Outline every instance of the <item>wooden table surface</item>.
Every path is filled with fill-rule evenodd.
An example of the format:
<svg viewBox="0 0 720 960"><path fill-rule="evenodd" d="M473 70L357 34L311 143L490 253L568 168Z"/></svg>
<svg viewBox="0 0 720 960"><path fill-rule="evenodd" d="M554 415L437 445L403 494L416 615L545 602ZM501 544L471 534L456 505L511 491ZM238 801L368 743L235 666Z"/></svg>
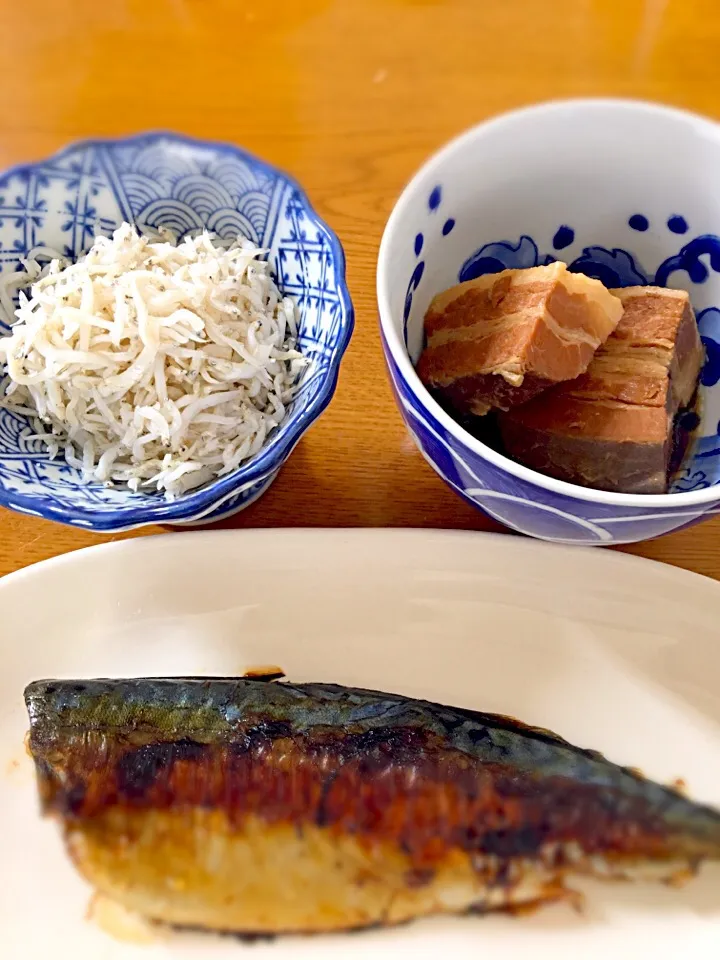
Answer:
<svg viewBox="0 0 720 960"><path fill-rule="evenodd" d="M273 487L258 503L225 524L233 527L386 525L498 529L448 489L419 455L405 432L388 388L379 342L375 298L375 265L382 228L402 187L425 158L451 136L497 112L547 98L586 95L619 95L654 99L720 117L720 3L716 0L284 0L75 0L67 5L54 0L0 2L0 81L5 107L0 113L0 167L46 155L75 139L164 128L240 144L296 176L345 246L358 324L333 404L298 447ZM107 538L0 510L0 574ZM720 520L719 516L699 527L631 548L633 552L720 578ZM155 527L126 536L162 532Z"/></svg>

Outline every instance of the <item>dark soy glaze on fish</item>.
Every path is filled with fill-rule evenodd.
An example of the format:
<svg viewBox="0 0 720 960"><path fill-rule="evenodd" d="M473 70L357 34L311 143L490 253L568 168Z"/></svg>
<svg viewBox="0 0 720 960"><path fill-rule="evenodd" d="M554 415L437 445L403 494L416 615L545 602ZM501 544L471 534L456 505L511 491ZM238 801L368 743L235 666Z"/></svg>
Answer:
<svg viewBox="0 0 720 960"><path fill-rule="evenodd" d="M511 908L564 895L564 878L575 872L621 877L649 874L665 879L708 858L720 859L720 814L553 734L504 717L329 684L268 683L258 679L182 678L125 680L39 681L26 688L31 750L36 763L43 809L61 819L73 859L89 880L131 908L172 924L251 932L316 931L395 923L430 913ZM166 863L178 890L168 895Z"/></svg>

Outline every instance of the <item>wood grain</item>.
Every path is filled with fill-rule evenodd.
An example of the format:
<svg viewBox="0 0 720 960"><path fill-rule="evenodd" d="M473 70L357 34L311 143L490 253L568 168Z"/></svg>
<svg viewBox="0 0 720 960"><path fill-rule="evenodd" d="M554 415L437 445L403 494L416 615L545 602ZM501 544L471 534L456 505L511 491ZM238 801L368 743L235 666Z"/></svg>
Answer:
<svg viewBox="0 0 720 960"><path fill-rule="evenodd" d="M0 112L0 167L45 155L76 138L164 128L240 144L296 175L345 245L358 324L333 404L305 438L266 497L227 524L235 527L388 525L497 529L445 487L408 440L387 385L378 336L375 297L375 262L383 225L401 188L426 156L457 132L497 112L536 100L575 95L620 95L654 99L720 116L720 21L717 0L351 0L135 0L16 3L0 3L0 84L5 93L5 109ZM0 510L0 575L54 555L108 539ZM699 527L631 548L633 552L720 578L720 517ZM128 536L160 532L157 528Z"/></svg>

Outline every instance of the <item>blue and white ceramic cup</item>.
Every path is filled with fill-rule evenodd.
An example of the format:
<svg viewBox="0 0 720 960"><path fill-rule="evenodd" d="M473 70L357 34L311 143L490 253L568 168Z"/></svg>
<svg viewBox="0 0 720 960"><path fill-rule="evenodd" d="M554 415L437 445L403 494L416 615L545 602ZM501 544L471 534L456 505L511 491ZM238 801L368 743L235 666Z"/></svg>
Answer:
<svg viewBox="0 0 720 960"><path fill-rule="evenodd" d="M391 213L380 248L377 285L383 346L398 406L410 432L427 461L461 496L511 529L543 539L565 543L604 544L636 542L687 526L717 511L720 498L720 125L695 115L647 103L616 100L576 100L540 105L505 115L470 130L434 155L412 179ZM667 495L630 495L587 489L550 478L517 464L475 438L445 413L420 382L413 368L422 348L424 314L432 296L456 282L505 269L531 267L558 259L612 287L650 283L689 290L707 355L700 386L699 424L694 424L694 440Z"/></svg>

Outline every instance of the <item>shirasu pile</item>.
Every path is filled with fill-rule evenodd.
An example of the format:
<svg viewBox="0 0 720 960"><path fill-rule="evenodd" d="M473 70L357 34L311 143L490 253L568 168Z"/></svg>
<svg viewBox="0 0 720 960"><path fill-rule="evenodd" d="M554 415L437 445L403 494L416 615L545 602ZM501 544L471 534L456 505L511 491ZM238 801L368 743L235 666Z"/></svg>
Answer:
<svg viewBox="0 0 720 960"><path fill-rule="evenodd" d="M214 478L227 474L261 449L269 433L283 421L305 362L297 348L297 307L291 299L280 294L261 249L244 238L228 244L205 232L176 244L167 233L153 240L126 222L110 238L98 236L88 252L71 265L54 258L44 269L32 258L24 263L25 272L6 276L0 296L7 310L12 286L30 285L29 295L22 290L10 335L0 339L0 357L7 365L0 406L33 419L34 427L53 457L61 455L89 481L126 483L132 490L155 488L171 499Z"/></svg>

